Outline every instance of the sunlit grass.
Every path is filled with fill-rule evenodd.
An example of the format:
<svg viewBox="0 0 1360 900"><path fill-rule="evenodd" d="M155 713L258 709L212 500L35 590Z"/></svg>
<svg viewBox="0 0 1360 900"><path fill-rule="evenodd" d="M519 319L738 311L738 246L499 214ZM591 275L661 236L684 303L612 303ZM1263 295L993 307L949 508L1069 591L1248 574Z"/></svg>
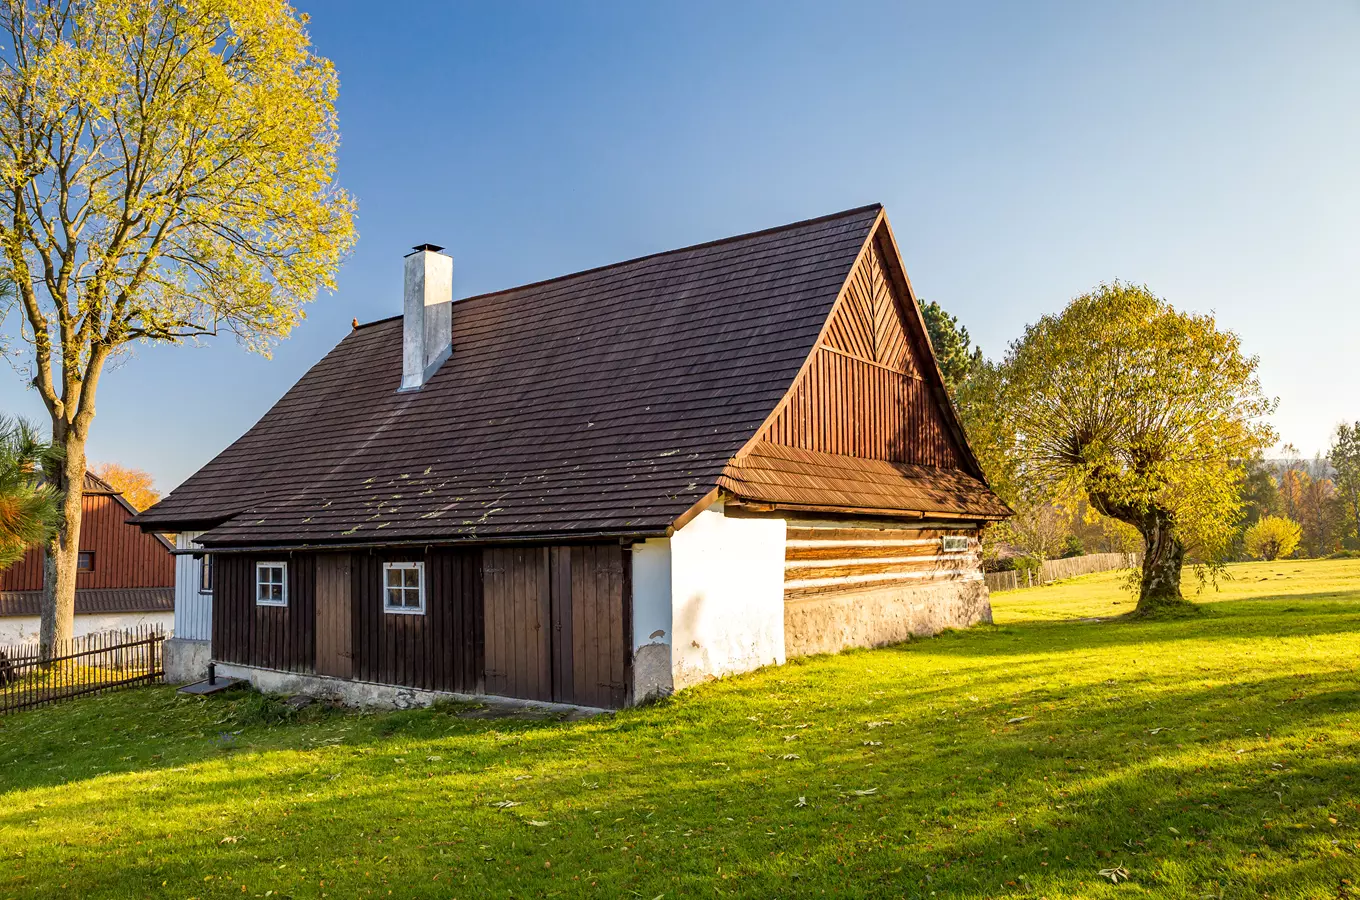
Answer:
<svg viewBox="0 0 1360 900"><path fill-rule="evenodd" d="M995 597L997 625L887 649L817 658L707 685L659 706L575 724L467 721L446 710L364 715L311 709L278 724L279 709L255 699L186 699L166 689L140 689L0 719L0 897L481 896L664 896L1103 897L1348 897L1360 871L1360 561L1240 565L1196 620L1144 623L1105 619L1133 608L1115 573ZM1131 880L1114 885L1107 873L1123 868Z"/></svg>

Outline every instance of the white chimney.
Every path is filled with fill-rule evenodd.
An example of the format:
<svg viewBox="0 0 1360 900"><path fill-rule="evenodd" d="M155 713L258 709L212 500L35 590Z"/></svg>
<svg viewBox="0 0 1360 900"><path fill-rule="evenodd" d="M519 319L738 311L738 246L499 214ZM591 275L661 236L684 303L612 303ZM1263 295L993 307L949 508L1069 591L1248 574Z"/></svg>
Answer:
<svg viewBox="0 0 1360 900"><path fill-rule="evenodd" d="M429 380L451 353L452 258L439 252L443 248L430 244L417 245L404 259L403 369L401 390L416 390Z"/></svg>

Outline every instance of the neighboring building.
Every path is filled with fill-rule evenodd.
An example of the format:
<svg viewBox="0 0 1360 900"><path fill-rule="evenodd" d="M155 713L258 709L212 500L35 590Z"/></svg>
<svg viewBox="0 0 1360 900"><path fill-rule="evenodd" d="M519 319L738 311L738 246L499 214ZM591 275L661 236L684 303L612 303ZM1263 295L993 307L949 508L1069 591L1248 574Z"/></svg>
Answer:
<svg viewBox="0 0 1360 900"><path fill-rule="evenodd" d="M249 677L257 686L374 702L422 702L438 691L615 707L798 655L880 644L991 618L979 561L978 528L1010 512L989 490L948 399L886 217L874 206L451 303L452 260L427 244L405 258L405 315L355 328L248 432L137 521L148 530L174 531L212 559L212 596L181 584L179 622L197 615L220 672Z"/></svg>
<svg viewBox="0 0 1360 900"><path fill-rule="evenodd" d="M85 474L74 625L75 636L145 625L162 626L168 633L173 622L175 565L169 542L159 535L147 534L128 521L137 512L116 489L93 474ZM38 640L44 575L45 548L34 547L16 564L0 573L0 645L23 643Z"/></svg>

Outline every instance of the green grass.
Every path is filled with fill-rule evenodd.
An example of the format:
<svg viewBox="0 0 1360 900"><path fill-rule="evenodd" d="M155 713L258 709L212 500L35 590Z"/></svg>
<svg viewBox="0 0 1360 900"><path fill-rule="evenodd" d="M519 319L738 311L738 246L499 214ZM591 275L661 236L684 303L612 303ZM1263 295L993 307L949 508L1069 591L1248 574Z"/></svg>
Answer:
<svg viewBox="0 0 1360 900"><path fill-rule="evenodd" d="M151 687L0 719L0 897L656 897L731 896L1335 898L1360 896L1360 560L1237 565L1221 593L1205 593L1206 615L1172 622L1091 621L1132 609L1115 573L995 597L997 625L890 648L814 659L706 685L658 706L578 723L469 721L446 709L367 715L310 709L296 715L258 698L196 700ZM1099 872L1119 867L1130 873L1117 887Z"/></svg>

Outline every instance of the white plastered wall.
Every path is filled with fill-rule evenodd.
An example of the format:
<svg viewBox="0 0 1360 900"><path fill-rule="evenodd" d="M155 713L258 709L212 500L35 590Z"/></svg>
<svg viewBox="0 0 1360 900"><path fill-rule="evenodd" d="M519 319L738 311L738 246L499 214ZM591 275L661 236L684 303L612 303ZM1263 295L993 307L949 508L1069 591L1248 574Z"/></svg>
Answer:
<svg viewBox="0 0 1360 900"><path fill-rule="evenodd" d="M633 626L633 701L638 702L669 695L674 689L672 669L671 542L669 538L653 538L632 546Z"/></svg>
<svg viewBox="0 0 1360 900"><path fill-rule="evenodd" d="M680 689L713 678L785 662L784 629L784 563L786 524L782 518L748 518L727 515L720 501L697 515L670 538L671 664L673 689Z"/></svg>
<svg viewBox="0 0 1360 900"><path fill-rule="evenodd" d="M168 633L174 624L174 615L169 612L142 612L131 613L76 614L73 621L73 636L77 637L144 626L156 627ZM0 645L33 643L39 640L41 618L37 616L0 617Z"/></svg>

